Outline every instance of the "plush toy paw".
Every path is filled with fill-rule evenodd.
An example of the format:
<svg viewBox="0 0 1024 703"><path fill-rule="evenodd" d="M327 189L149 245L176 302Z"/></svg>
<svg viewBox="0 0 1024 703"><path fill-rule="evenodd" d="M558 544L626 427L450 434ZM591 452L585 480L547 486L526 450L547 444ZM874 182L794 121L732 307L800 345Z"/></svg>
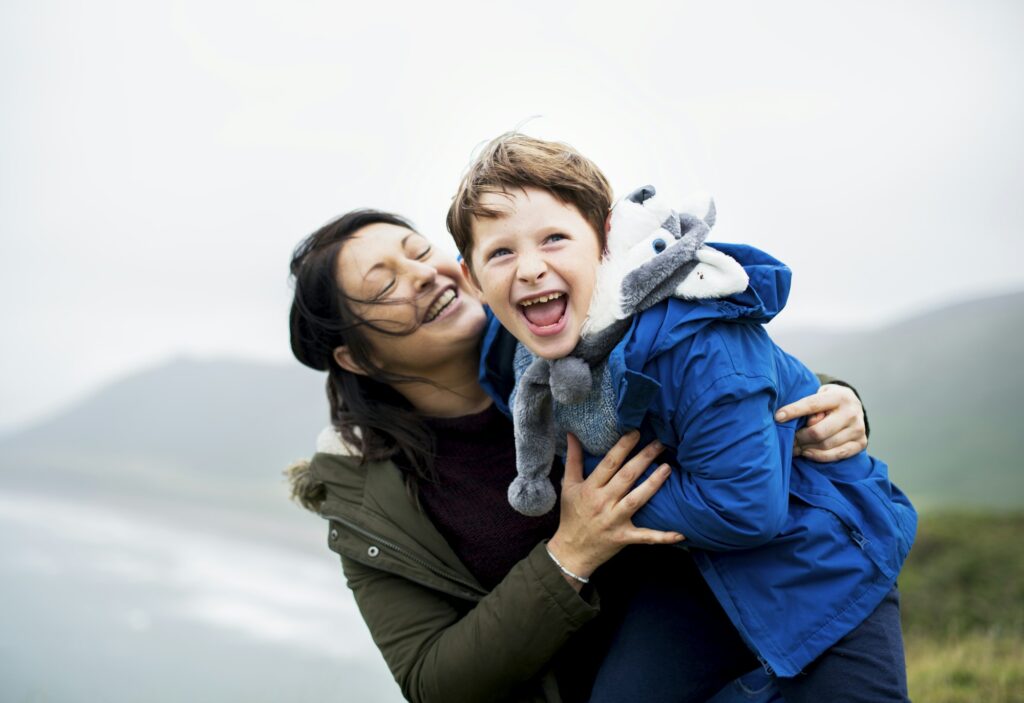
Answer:
<svg viewBox="0 0 1024 703"><path fill-rule="evenodd" d="M590 366L582 359L570 356L555 361L551 364L549 381L552 397L558 403L564 405L572 405L582 402L592 389L592 376Z"/></svg>
<svg viewBox="0 0 1024 703"><path fill-rule="evenodd" d="M541 516L548 513L554 508L557 498L554 488L550 481L545 477L529 479L519 475L508 488L508 499L511 506L521 514L532 517Z"/></svg>

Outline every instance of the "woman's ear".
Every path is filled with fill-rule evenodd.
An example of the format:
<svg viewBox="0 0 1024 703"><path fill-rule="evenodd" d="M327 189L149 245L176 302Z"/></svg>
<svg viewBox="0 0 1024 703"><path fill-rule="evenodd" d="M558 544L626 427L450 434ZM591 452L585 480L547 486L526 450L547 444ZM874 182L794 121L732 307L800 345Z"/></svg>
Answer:
<svg viewBox="0 0 1024 703"><path fill-rule="evenodd" d="M337 364L344 370L360 375L367 375L366 371L354 360L351 352L348 346L342 345L334 349L333 353L333 357Z"/></svg>

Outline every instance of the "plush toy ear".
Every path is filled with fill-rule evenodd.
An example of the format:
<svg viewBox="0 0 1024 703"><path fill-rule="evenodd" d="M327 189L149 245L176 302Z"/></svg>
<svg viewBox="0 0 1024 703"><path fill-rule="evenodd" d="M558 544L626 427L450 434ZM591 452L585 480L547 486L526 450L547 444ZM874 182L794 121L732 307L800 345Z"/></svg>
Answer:
<svg viewBox="0 0 1024 703"><path fill-rule="evenodd" d="M704 246L696 251L697 264L676 288L674 296L686 299L719 298L741 292L747 288L749 277L741 265L731 257L708 246Z"/></svg>
<svg viewBox="0 0 1024 703"><path fill-rule="evenodd" d="M716 208L713 200L708 193L701 191L695 191L687 196L679 210L680 213L691 214L703 220L710 228L714 226L716 217Z"/></svg>
<svg viewBox="0 0 1024 703"><path fill-rule="evenodd" d="M704 216L703 217L709 228L714 227L716 219L717 211L713 199L709 199L708 207Z"/></svg>
<svg viewBox="0 0 1024 703"><path fill-rule="evenodd" d="M626 200L642 205L647 200L656 195L656 190L653 185L646 185L635 190L626 197Z"/></svg>

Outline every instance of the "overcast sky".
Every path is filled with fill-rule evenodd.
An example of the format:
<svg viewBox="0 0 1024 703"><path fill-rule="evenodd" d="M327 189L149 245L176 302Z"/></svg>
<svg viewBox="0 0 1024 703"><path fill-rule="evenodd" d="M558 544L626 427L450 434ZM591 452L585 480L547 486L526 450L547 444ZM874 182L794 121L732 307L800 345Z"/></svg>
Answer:
<svg viewBox="0 0 1024 703"><path fill-rule="evenodd" d="M0 429L24 426L122 374L183 354L287 360L288 256L299 239L338 213L364 205L399 211L440 243L446 239L442 218L461 172L478 144L529 119L526 132L570 142L604 168L619 195L647 182L670 194L701 188L714 193L720 211L716 239L755 243L787 262L795 271L793 292L782 325L872 326L955 300L1024 287L1024 202L1020 172L1024 158L1024 5L1012 2L828 3L616 3L616 13L595 2L430 3L264 2L77 2L6 0L0 7L0 311L5 329L0 382Z"/></svg>

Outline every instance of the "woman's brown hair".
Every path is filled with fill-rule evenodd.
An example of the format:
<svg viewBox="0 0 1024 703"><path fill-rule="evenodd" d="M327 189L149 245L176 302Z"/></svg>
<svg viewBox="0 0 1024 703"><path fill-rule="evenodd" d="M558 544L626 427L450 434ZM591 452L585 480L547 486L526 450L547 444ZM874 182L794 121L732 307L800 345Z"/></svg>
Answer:
<svg viewBox="0 0 1024 703"><path fill-rule="evenodd" d="M394 383L421 380L388 373L374 363L371 346L363 330L368 327L384 334L399 335L413 331L397 332L377 326L373 320L361 317L353 311L351 303L355 301L344 293L336 277L338 255L347 241L365 226L381 223L414 229L408 221L395 214L362 208L345 214L310 235L296 247L291 262L294 293L290 314L290 337L293 354L305 366L328 373L326 385L332 424L346 442L359 450L363 463L390 459L410 470L416 478L433 479L434 436L403 395L392 388ZM346 345L354 362L364 371L365 375L345 370L335 361L334 350Z"/></svg>

